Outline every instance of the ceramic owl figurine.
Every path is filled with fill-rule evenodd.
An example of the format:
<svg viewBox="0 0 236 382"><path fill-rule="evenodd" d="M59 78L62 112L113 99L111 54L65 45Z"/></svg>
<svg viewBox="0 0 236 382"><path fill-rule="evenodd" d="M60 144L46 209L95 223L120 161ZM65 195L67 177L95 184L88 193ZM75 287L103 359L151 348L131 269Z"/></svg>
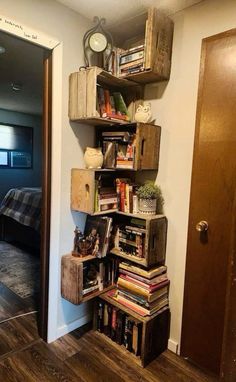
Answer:
<svg viewBox="0 0 236 382"><path fill-rule="evenodd" d="M152 120L151 108L151 104L149 103L144 103L144 105L139 105L137 109L134 117L136 122L148 123L149 122Z"/></svg>

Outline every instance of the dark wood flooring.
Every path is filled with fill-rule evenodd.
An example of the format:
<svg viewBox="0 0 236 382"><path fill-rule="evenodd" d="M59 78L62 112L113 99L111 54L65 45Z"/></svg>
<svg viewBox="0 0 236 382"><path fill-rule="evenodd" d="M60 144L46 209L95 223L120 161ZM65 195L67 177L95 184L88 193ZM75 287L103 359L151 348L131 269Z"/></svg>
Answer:
<svg viewBox="0 0 236 382"><path fill-rule="evenodd" d="M32 312L37 310L37 302L36 298L26 298L24 299L19 296L0 282L0 323L4 321L15 317L26 313Z"/></svg>
<svg viewBox="0 0 236 382"><path fill-rule="evenodd" d="M53 381L74 382L216 382L216 379L205 374L179 357L168 351L167 351L155 360L144 369L126 359L121 352L115 351L112 345L106 342L102 341L97 333L90 330L88 325L65 336L50 344L44 343L38 336L37 331L36 318L35 314L30 314L0 324L0 381L9 382L9 381L22 382L32 381L39 382L49 382Z"/></svg>

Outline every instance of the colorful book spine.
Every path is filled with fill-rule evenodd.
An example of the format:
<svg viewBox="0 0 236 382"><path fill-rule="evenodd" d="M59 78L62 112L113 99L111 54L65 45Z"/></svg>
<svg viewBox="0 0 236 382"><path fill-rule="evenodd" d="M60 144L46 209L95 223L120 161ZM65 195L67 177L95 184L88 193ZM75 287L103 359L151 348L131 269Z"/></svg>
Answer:
<svg viewBox="0 0 236 382"><path fill-rule="evenodd" d="M98 304L97 317L97 329L99 332L103 332L103 316L104 308L104 304L103 302L99 302Z"/></svg>
<svg viewBox="0 0 236 382"><path fill-rule="evenodd" d="M144 49L139 49L141 50L131 53L133 52L129 52L126 54L121 55L120 60L120 65L128 63L139 59L143 59L144 55Z"/></svg>
<svg viewBox="0 0 236 382"><path fill-rule="evenodd" d="M111 330L111 339L114 341L116 341L116 333L117 317L117 310L114 306L112 309L112 315Z"/></svg>
<svg viewBox="0 0 236 382"><path fill-rule="evenodd" d="M98 86L97 89L98 102L100 114L101 117L103 117L106 112L105 100L104 89L100 86Z"/></svg>
<svg viewBox="0 0 236 382"><path fill-rule="evenodd" d="M110 98L110 94L109 90L105 89L104 90L105 107L105 113L107 114L111 114L111 107Z"/></svg>

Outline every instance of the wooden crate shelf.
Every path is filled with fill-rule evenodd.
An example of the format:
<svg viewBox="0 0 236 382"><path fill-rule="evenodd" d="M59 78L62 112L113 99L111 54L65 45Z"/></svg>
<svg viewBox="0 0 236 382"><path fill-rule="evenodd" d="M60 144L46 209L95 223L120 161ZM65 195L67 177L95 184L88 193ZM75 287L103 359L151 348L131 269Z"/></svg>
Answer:
<svg viewBox="0 0 236 382"><path fill-rule="evenodd" d="M143 87L133 82L118 78L98 67L94 66L81 71L70 74L69 81L69 109L68 113L70 120L87 124L97 125L102 124L121 124L123 121L114 119L112 120L101 118L98 108L97 97L97 88L99 85L103 87L108 88L113 91L120 91L126 103L132 121L134 120L134 116L137 105L141 103L143 98Z"/></svg>
<svg viewBox="0 0 236 382"><path fill-rule="evenodd" d="M102 290L96 290L83 296L83 263L89 261L95 260L97 258L91 255L83 257L75 257L70 254L62 256L61 263L61 296L75 305L83 303L90 300L111 289L114 288L114 285L110 285L106 287Z"/></svg>
<svg viewBox="0 0 236 382"><path fill-rule="evenodd" d="M82 118L71 119L75 122L78 122L82 124L96 126L101 126L99 125L105 126L103 125L111 126L119 124L125 125L129 124L128 122L119 120L114 118L110 118L94 117L89 118L85 117L80 117Z"/></svg>
<svg viewBox="0 0 236 382"><path fill-rule="evenodd" d="M152 7L148 11L126 20L122 22L117 23L110 28L110 32L114 37L115 45L120 48L127 49L144 44L144 70L137 73L128 75L121 78L133 81L137 83L143 84L168 80L170 75L173 32L173 21L157 9Z"/></svg>
<svg viewBox="0 0 236 382"><path fill-rule="evenodd" d="M99 283L104 279L109 280L105 285L116 282L118 264L124 259L141 267L149 268L157 264L161 265L165 263L167 220L164 215L149 215L128 213L112 209L105 211L97 212L103 204L99 202L106 193L100 193L101 198L97 197L99 187L110 187L110 179L111 183L110 199L103 200L107 208L118 207L114 202L121 183L121 205L123 210L133 210L129 200L137 188L128 188L124 179L117 183L118 191L113 192L116 178L127 178L131 180L132 186L143 182L148 178L153 179L154 171L158 171L161 131L161 127L150 123L145 124L133 122L137 107L143 103L144 93L144 85L148 83L167 80L170 75L173 28L173 22L153 7L143 14L121 23L112 26L110 30L114 39L114 46L127 50L144 44L144 62L143 71L123 77L115 76L96 66L71 74L69 80L69 109L68 113L70 120L86 125L95 125L96 147L102 147L106 155L106 165L112 169L72 169L71 176L71 209L77 211L92 215L112 215L113 223L113 231L111 237L112 248L103 265L96 266ZM90 293L83 295L83 264L95 260L94 255L80 258L65 254L62 259L61 293L64 298L74 304L80 304L96 297L94 316L94 326L96 330L97 303L108 304L114 309L120 310L135 320L136 330L136 339L140 327L142 334L140 356L136 356L130 352L122 345L116 343L102 333L96 332L98 338L111 345L125 357L139 366L144 367L166 349L169 335L170 312L168 306L151 316L143 317L121 304L108 293L117 286L110 285L102 290L95 290ZM110 107L103 108L104 100L109 104L109 96L116 92L121 94L127 107L130 122L113 118L101 118L110 114ZM114 132L105 135L116 142L112 144L104 143L104 136L103 132ZM115 132L128 132L115 141L114 136L118 136ZM114 168L118 162L121 167L128 164L133 168ZM139 254L142 258L122 252L121 247L130 253ZM90 278L86 275L86 288L89 284ZM127 205L123 206L123 199L127 200ZM136 226L136 231L128 226ZM121 110L116 101L116 108ZM144 176L139 171L146 171ZM128 145L128 149L121 146Z"/></svg>
<svg viewBox="0 0 236 382"><path fill-rule="evenodd" d="M138 220L145 220L146 235L145 236L145 244L143 256L142 258L126 253L115 247L110 250L110 253L114 255L135 263L140 265L144 267L150 267L159 264L159 265L164 264L165 260L166 248L167 221L165 215L155 215L152 217L150 216L146 219L138 215ZM118 225L121 224L127 224L127 218L137 217L137 215L127 214L119 214L119 211L114 218L114 224ZM121 218L124 217L125 221Z"/></svg>
<svg viewBox="0 0 236 382"><path fill-rule="evenodd" d="M149 123L139 123L135 122L124 125L118 125L110 127L102 126L98 126L96 130L96 142L97 146L102 147L103 142L102 133L111 132L127 132L135 135L135 142L136 140L135 149L134 164L133 169L126 169L129 170L133 170L137 171L146 170L158 170L159 164L160 141L161 139L161 127L157 125ZM117 171L124 169L117 168Z"/></svg>
<svg viewBox="0 0 236 382"><path fill-rule="evenodd" d="M96 334L103 340L112 345L126 357L130 358L131 361L137 363L138 366L144 367L159 355L167 348L167 344L169 336L170 313L168 306L163 308L158 312L151 316L147 317L143 317L139 315L133 311L127 308L109 296L109 293L103 293L99 296L99 300L100 300L113 306L117 309L122 311L136 320L142 323L141 356L136 356L132 353L127 350L123 345L119 345L104 334L99 332ZM96 313L97 309L97 304L95 304L94 321L94 329L97 330L97 317Z"/></svg>
<svg viewBox="0 0 236 382"><path fill-rule="evenodd" d="M158 214L154 215L138 213L137 214L124 212L120 211L116 211L117 214L121 215L128 216L140 219L147 220L159 219L164 217L164 215L162 214Z"/></svg>

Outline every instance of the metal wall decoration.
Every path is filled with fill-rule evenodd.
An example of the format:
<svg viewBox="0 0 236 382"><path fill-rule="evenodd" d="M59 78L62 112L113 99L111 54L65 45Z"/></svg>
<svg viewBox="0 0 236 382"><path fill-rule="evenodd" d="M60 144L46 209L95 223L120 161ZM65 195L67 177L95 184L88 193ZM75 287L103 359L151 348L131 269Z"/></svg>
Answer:
<svg viewBox="0 0 236 382"><path fill-rule="evenodd" d="M96 65L101 67L106 70L108 69L109 61L110 61L113 49L113 41L112 37L110 33L104 29L105 22L105 18L100 18L95 15L94 20L95 26L86 32L83 38L83 43L84 55L85 67L90 67L88 66Z"/></svg>

